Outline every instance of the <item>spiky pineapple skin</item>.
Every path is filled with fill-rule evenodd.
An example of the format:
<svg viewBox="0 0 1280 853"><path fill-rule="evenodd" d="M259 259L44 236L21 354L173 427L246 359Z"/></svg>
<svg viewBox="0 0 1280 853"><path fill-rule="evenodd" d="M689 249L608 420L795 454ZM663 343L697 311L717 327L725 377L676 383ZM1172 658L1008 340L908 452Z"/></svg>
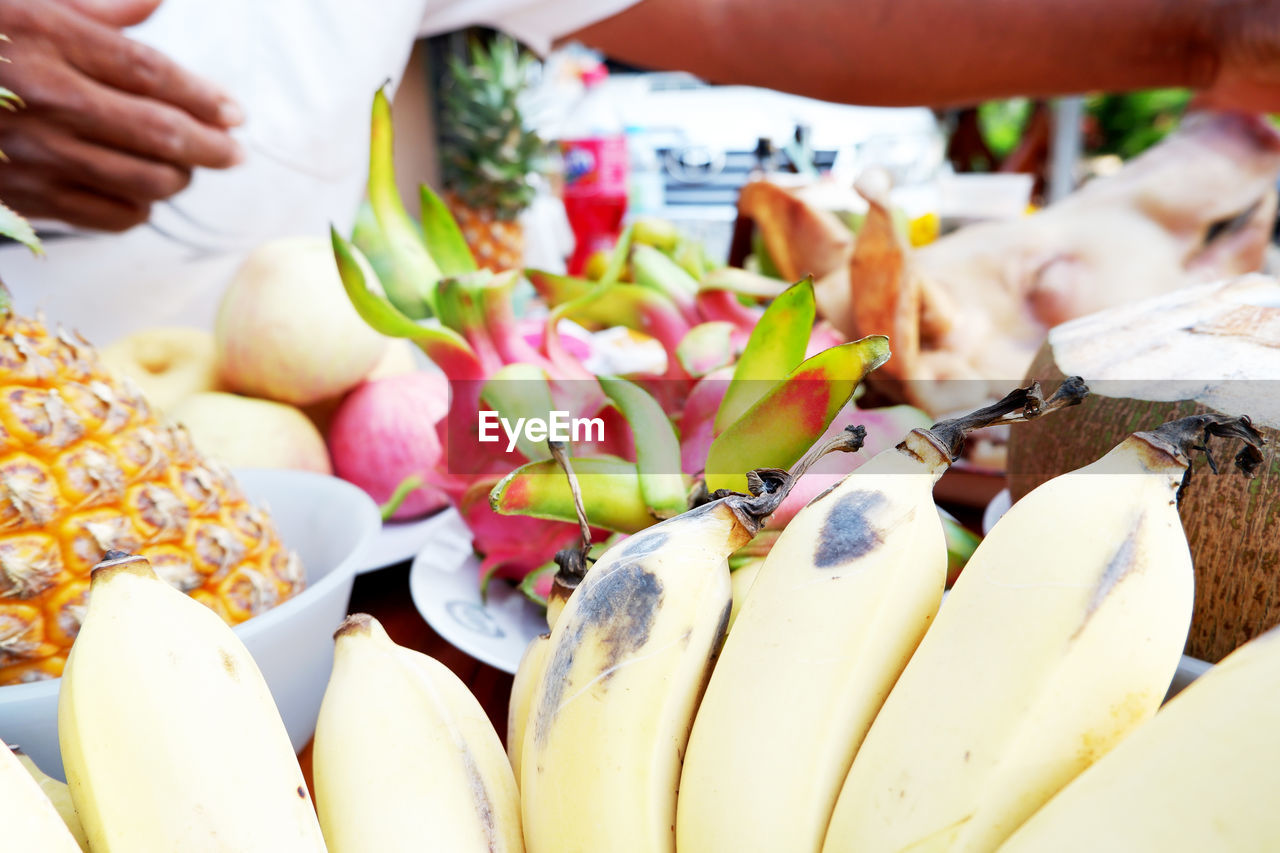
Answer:
<svg viewBox="0 0 1280 853"><path fill-rule="evenodd" d="M41 318L22 317L6 309L0 315L0 685L58 677L83 617L91 569L111 549L145 555L163 578L209 606L234 625L296 594L304 585L304 572L296 556L283 546L267 513L251 505L224 468L200 455L184 431L151 408L131 381L110 375L91 346L77 335L48 329Z"/></svg>
<svg viewBox="0 0 1280 853"><path fill-rule="evenodd" d="M473 40L466 58L450 56L441 101L441 174L446 200L480 266L497 272L517 267L523 257L523 230L517 219L538 194L533 175L547 171L550 149L534 130L528 127L520 103L533 58L508 36L499 36L487 45Z"/></svg>
<svg viewBox="0 0 1280 853"><path fill-rule="evenodd" d="M478 266L494 272L501 272L522 267L525 242L523 226L518 220L505 220L496 217L491 210L470 207L454 193L446 193L445 199Z"/></svg>

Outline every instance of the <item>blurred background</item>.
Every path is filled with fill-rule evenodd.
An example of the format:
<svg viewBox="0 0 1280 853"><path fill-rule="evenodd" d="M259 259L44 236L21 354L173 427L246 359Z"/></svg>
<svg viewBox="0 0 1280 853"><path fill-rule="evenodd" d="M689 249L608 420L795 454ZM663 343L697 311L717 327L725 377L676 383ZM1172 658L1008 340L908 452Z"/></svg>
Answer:
<svg viewBox="0 0 1280 853"><path fill-rule="evenodd" d="M1095 177L1107 176L1175 130L1192 97L1188 90L1168 89L1047 100L1007 99L954 110L867 107L830 103L754 87L710 85L687 73L655 72L622 64L573 43L532 61L519 101L527 124L549 147L550 156L531 180L539 192L521 217L526 265L561 271L574 252L574 231L562 205L564 164L557 142L587 135L620 135L626 140L628 192L621 220L609 230L616 235L624 224L646 214L661 217L703 243L712 259L740 264L752 249L738 217L739 190L752 178L766 176L776 182L811 188L806 200L836 212L854 228L866 202L853 190L854 179L869 167L881 167L891 176L894 207L912 225L912 241L919 244L966 223L1020 216L1062 198ZM468 45L493 39L492 30L472 28L419 41L394 101L397 126L396 167L402 196L415 200L419 183L441 186L440 94L449 84L449 57L468 62Z"/></svg>

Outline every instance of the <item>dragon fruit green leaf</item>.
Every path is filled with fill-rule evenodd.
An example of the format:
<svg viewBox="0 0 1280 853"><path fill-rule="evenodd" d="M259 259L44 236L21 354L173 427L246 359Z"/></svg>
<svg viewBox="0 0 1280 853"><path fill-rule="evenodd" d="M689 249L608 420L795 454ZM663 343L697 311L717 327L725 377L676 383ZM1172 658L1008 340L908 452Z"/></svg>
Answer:
<svg viewBox="0 0 1280 853"><path fill-rule="evenodd" d="M954 583L981 541L981 537L971 531L949 514L939 510L946 541L948 564L946 584L948 588Z"/></svg>
<svg viewBox="0 0 1280 853"><path fill-rule="evenodd" d="M360 205L349 241L365 256L380 282L393 278L396 260L392 255L389 242L381 228L370 204L366 200Z"/></svg>
<svg viewBox="0 0 1280 853"><path fill-rule="evenodd" d="M706 460L705 479L708 490L722 489L746 490L746 471L764 467L790 468L825 431L831 422L852 397L863 377L889 359L888 337L876 335L825 350L800 364L786 379L775 386L713 440Z"/></svg>
<svg viewBox="0 0 1280 853"><path fill-rule="evenodd" d="M803 361L814 323L816 312L812 279L806 278L781 293L767 308L752 332L735 368L733 379L717 413L715 427L718 434L737 420L778 382L782 380Z"/></svg>
<svg viewBox="0 0 1280 853"><path fill-rule="evenodd" d="M600 328L623 326L646 334L658 340L671 357L691 326L671 302L659 293L639 285L619 283L597 287L590 292L558 309L563 317Z"/></svg>
<svg viewBox="0 0 1280 853"><path fill-rule="evenodd" d="M626 270L634 237L634 225L628 225L622 232L609 257L609 261L599 280L598 284L612 284L619 281Z"/></svg>
<svg viewBox="0 0 1280 853"><path fill-rule="evenodd" d="M700 290L723 290L754 299L761 300L775 299L792 285L781 279L756 273L741 268L723 267L708 273L702 281Z"/></svg>
<svg viewBox="0 0 1280 853"><path fill-rule="evenodd" d="M471 348L461 336L433 320L416 322L405 315L384 296L371 289L366 282L375 276L372 269L357 249L341 237L335 229L331 229L331 240L338 269L344 288L355 310L373 329L387 336L411 339L433 361L453 379L478 379L483 375L479 362Z"/></svg>
<svg viewBox="0 0 1280 853"><path fill-rule="evenodd" d="M555 407L546 374L542 369L534 365L523 363L507 364L495 372L485 383L481 391L481 400L489 409L497 412L499 416L514 423L519 419L537 418L547 421ZM551 457L544 441L531 441L522 429L517 435L516 446L527 460L547 459Z"/></svg>
<svg viewBox="0 0 1280 853"><path fill-rule="evenodd" d="M393 158L393 133L390 102L381 88L375 95L371 117L371 140L367 194L377 222L386 239L388 250L394 261L390 266L393 275L382 282L389 300L406 315L414 319L425 318L434 312L434 287L441 274L440 269L429 254L418 227L405 209L396 185Z"/></svg>
<svg viewBox="0 0 1280 853"><path fill-rule="evenodd" d="M665 252L671 252L676 248L681 239L681 234L675 223L669 220L653 216L639 216L634 221L633 237L635 243L654 247Z"/></svg>
<svg viewBox="0 0 1280 853"><path fill-rule="evenodd" d="M477 270L477 264L453 215L440 197L425 184L420 186L422 228L425 244L430 255L436 261L443 276L457 276Z"/></svg>
<svg viewBox="0 0 1280 853"><path fill-rule="evenodd" d="M599 383L604 392L623 414L634 436L637 469L640 477L640 488L647 506L656 516L664 518L676 515L686 509L689 487L681 471L681 455L679 441L669 418L657 401L640 387L623 379L600 376Z"/></svg>
<svg viewBox="0 0 1280 853"><path fill-rule="evenodd" d="M652 289L670 299L690 324L699 322L696 298L698 282L665 254L650 246L638 245L633 248L631 257L632 277L635 284Z"/></svg>
<svg viewBox="0 0 1280 853"><path fill-rule="evenodd" d="M585 295L596 287L596 283L584 278L557 274L535 269L525 269L525 275L548 308L554 308Z"/></svg>
<svg viewBox="0 0 1280 853"><path fill-rule="evenodd" d="M734 354L732 342L733 324L722 321L713 321L700 324L691 328L677 347L676 354L685 371L693 378L700 378L733 362Z"/></svg>
<svg viewBox="0 0 1280 853"><path fill-rule="evenodd" d="M674 262L670 257L652 246L638 245L632 248L631 258L634 283L649 286L669 294L679 294L691 297L699 290L699 282L684 269Z"/></svg>
<svg viewBox="0 0 1280 853"><path fill-rule="evenodd" d="M415 473L407 476L397 485L392 494L379 508L380 516L384 522L392 520L395 514L404 503L408 495L425 484L420 474Z"/></svg>
<svg viewBox="0 0 1280 853"><path fill-rule="evenodd" d="M557 564L552 560L536 568L524 576L517 585L517 589L527 598L535 603L545 607L547 603L547 597L539 589L544 587L558 569Z"/></svg>
<svg viewBox="0 0 1280 853"><path fill-rule="evenodd" d="M693 277L700 282L715 270L722 267L723 263L712 260L701 240L681 236L671 251L671 255L674 261Z"/></svg>
<svg viewBox="0 0 1280 853"><path fill-rule="evenodd" d="M615 456L571 457L571 464L580 486L585 511L591 527L631 534L652 525L658 521L649 510L640 486L640 474L635 464ZM558 521L576 522L577 517L566 475L554 460L541 460L520 466L497 483L490 492L490 505L495 512L504 515L519 515Z"/></svg>

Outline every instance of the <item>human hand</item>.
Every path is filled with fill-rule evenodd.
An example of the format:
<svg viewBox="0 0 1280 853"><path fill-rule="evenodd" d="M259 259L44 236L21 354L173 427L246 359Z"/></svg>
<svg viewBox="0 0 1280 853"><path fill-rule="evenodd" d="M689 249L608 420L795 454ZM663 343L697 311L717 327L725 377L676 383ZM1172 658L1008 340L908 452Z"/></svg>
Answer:
<svg viewBox="0 0 1280 853"><path fill-rule="evenodd" d="M151 205L186 188L194 167L227 168L239 162L242 153L227 131L242 120L238 106L216 86L186 71L154 49L125 37L118 29L149 17L161 0L0 0L0 32L11 40L0 47L8 62L0 63L0 86L15 91L26 107L0 115L0 148L9 162L0 164L0 200L27 217L54 219L85 228L120 232L148 220Z"/></svg>

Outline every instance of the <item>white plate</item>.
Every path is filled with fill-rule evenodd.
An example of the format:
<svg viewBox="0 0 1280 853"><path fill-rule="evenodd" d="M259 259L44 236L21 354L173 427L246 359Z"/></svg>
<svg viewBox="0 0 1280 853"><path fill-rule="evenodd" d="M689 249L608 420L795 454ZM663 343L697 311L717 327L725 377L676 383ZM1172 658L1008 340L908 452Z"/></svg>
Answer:
<svg viewBox="0 0 1280 853"><path fill-rule="evenodd" d="M415 557L429 541L435 527L435 523L440 513L425 518L408 521L383 522L380 531L366 551L357 569L357 573L361 574L405 562Z"/></svg>
<svg viewBox="0 0 1280 853"><path fill-rule="evenodd" d="M490 583L487 601L481 601L479 589L479 560L473 552L470 532L456 511L448 509L431 518L423 532L428 543L414 557L409 576L410 593L416 608L432 628L449 643L482 662L509 673L514 673L530 640L547 629L544 611L504 581Z"/></svg>

